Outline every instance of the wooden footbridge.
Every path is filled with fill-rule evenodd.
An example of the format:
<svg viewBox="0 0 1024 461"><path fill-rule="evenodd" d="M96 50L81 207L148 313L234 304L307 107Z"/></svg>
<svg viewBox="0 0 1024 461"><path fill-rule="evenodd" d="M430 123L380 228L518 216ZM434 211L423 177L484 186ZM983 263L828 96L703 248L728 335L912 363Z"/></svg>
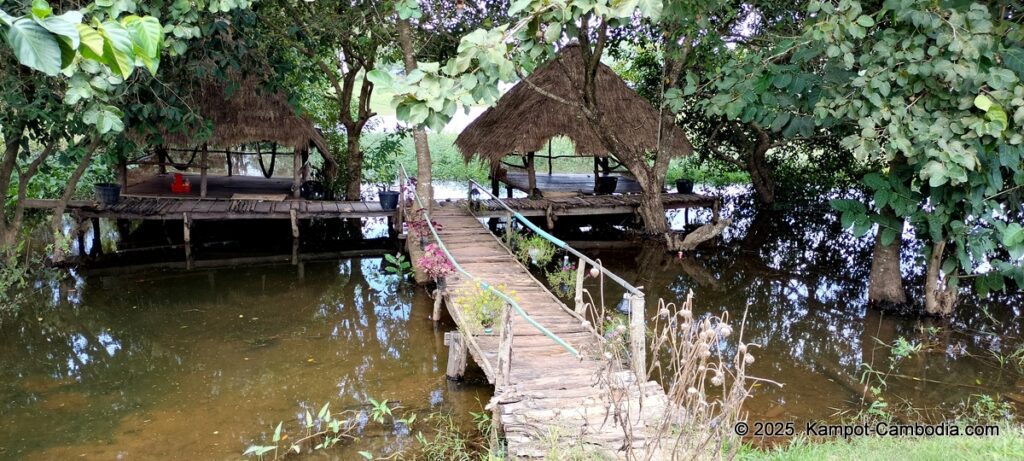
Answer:
<svg viewBox="0 0 1024 461"><path fill-rule="evenodd" d="M651 451L652 459L658 459L659 445L654 438L664 421L668 400L659 383L646 380L644 294L590 259L546 233L509 208L508 215L578 258L575 306L571 308L560 301L511 254L509 248L461 203L436 203L425 220L435 241L458 270L446 278L441 296L460 331L445 334L449 349L448 377L461 377L469 353L496 388L489 406L507 441L507 455L513 459L545 458L553 450L577 450L614 459ZM626 288L626 299L630 306L628 350L616 350L603 338L590 319L583 293L583 280L593 267L604 277ZM466 317L467 308L457 293L476 284L495 293L507 302L495 332L488 335ZM407 239L414 260L423 253L413 239Z"/></svg>

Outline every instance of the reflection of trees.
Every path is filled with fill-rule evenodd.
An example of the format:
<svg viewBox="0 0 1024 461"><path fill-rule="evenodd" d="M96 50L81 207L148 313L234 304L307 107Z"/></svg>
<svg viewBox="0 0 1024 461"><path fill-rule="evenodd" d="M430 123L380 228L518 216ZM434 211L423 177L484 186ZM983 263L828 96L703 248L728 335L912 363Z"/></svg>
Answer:
<svg viewBox="0 0 1024 461"><path fill-rule="evenodd" d="M903 372L917 377L974 384L976 378L996 386L1013 383L977 360L949 360L945 353L946 341L961 341L975 348L973 354L986 355L991 342L988 335L955 334L932 337L922 336L922 328L936 321L896 318L866 309L866 285L870 266L871 238L856 239L842 229L837 216L821 204L770 211L734 201L730 213L735 221L724 241L702 248L696 255L685 255L681 260L656 245L644 245L636 251L603 256L608 267L632 283L646 286L648 315L652 315L659 298L680 302L692 288L698 310L714 313L728 311L737 319L749 307L746 339L766 346L756 366L757 375L786 382L796 368L813 373L841 373L857 382L860 362L873 358L874 366L888 367L888 348L878 349L878 340L890 345L898 337L936 344L933 351L900 365ZM1019 337L1022 326L1009 306L1022 306L1020 293L980 302L1003 322L998 332L1002 338ZM928 403L947 400L970 389L942 386L917 389L913 381L892 384L893 391L922 395ZM965 308L948 324L937 322L947 331L973 329L988 322L979 309ZM910 268L905 275L912 278L920 275ZM913 268L913 261L906 261L904 267ZM1011 349L1003 345L1003 354Z"/></svg>

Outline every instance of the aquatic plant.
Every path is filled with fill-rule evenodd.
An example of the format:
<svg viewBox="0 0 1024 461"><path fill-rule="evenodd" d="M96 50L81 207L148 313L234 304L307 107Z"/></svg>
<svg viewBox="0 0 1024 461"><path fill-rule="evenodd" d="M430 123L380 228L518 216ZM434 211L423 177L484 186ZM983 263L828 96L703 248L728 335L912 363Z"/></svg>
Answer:
<svg viewBox="0 0 1024 461"><path fill-rule="evenodd" d="M330 448L345 440L356 440L355 432L362 429L363 421L368 416L370 420L379 424L387 424L390 417L390 424L399 423L411 428L416 419L416 413L411 413L407 418L397 418L393 411L400 408L387 400L379 401L372 398L367 400L370 408L369 415L362 409L344 411L337 413L331 411L329 402L324 404L315 416L306 408L298 421L301 427L300 432L294 435L288 434L283 422L278 422L268 444L252 444L245 449L242 456L252 456L261 460L270 453L275 461L291 454L301 454L305 451L313 452ZM374 459L372 453L360 450L359 455L366 459Z"/></svg>
<svg viewBox="0 0 1024 461"><path fill-rule="evenodd" d="M415 435L420 447L417 459L423 459L427 461L462 461L493 460L506 459L499 454L500 449L487 441L483 436L492 432L489 413L485 412L476 413L471 412L476 423L477 432L468 432L463 430L450 413L433 413L426 420L432 425L433 434L429 437L420 432Z"/></svg>
<svg viewBox="0 0 1024 461"><path fill-rule="evenodd" d="M395 255L386 254L384 257L387 264L384 270L388 273L400 276L401 278L405 278L412 274L412 264L406 259L404 255L400 253L396 253Z"/></svg>
<svg viewBox="0 0 1024 461"><path fill-rule="evenodd" d="M432 243L426 246L424 255L417 261L417 266L425 272L432 279L437 281L450 274L456 270L454 266L441 249L437 245Z"/></svg>

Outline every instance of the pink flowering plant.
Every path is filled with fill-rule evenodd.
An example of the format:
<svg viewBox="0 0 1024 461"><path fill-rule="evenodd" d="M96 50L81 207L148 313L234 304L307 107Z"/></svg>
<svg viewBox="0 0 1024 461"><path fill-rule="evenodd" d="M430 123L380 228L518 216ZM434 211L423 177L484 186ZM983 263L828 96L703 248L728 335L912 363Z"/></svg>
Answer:
<svg viewBox="0 0 1024 461"><path fill-rule="evenodd" d="M424 254L417 262L418 267L424 271L429 276L436 281L455 271L453 264L449 260L441 249L437 245L432 243L426 246L424 250Z"/></svg>
<svg viewBox="0 0 1024 461"><path fill-rule="evenodd" d="M417 237L421 238L430 236L431 234L426 217L426 209L420 208L413 212L413 218L407 222L408 230ZM442 230L442 225L432 220L428 223L433 226L438 231Z"/></svg>

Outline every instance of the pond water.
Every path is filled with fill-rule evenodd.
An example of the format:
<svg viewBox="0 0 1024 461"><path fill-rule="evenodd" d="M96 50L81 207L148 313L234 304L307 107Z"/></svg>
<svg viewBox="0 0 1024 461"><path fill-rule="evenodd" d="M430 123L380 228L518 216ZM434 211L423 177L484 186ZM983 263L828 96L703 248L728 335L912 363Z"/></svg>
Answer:
<svg viewBox="0 0 1024 461"><path fill-rule="evenodd" d="M711 242L694 253L682 255L667 254L660 245L589 249L585 252L634 285L646 288L648 319L657 313L657 299L681 303L691 289L694 294L694 314L717 315L727 311L735 323L747 312L745 341L760 344L747 374L784 383L782 388L761 384L746 407L753 420L805 421L850 419L863 409L863 363L883 372L889 371L891 346L900 338L921 346L921 351L901 361L886 379L883 397L890 407L886 410L909 421L936 422L963 413L963 404L974 405L989 396L1018 413L1024 410L1024 376L1019 365L999 361L1024 347L1024 294L1017 292L998 294L983 300L967 292L952 319L899 317L865 307L873 237L857 238L842 230L838 217L824 205L798 205L779 210L757 210L746 196L728 193L723 213L736 220L719 241ZM903 267L910 298L921 302L922 275L909 249L905 251ZM691 222L704 223L711 217L704 211L691 212ZM683 228L683 213L673 213L673 227ZM569 240L584 239L585 235L568 235ZM613 299L621 293L606 289ZM915 248L909 240L905 248Z"/></svg>
<svg viewBox="0 0 1024 461"><path fill-rule="evenodd" d="M38 282L30 306L0 321L0 420L7 424L0 436L0 459L238 459L247 445L268 437L279 420L294 430L303 411L330 401L333 409L367 410L359 405L369 398L394 400L421 417L437 411L452 412L463 423L489 399L491 389L472 366L466 383L448 383L443 375L448 353L442 335L454 326L427 321L433 302L422 289L399 284L381 272L381 257L326 257L319 261L188 270L92 268L59 282ZM968 294L952 320L897 318L864 307L872 238L857 239L844 232L826 205L816 204L758 211L740 191L728 191L724 212L736 221L721 240L680 258L657 245L627 244L617 229L598 226L585 232L561 231L561 235L647 293L649 316L654 314L657 298L679 302L693 289L697 314L729 313L736 320L747 310L746 340L763 345L747 373L784 383L784 388L760 385L746 407L751 418L787 421L836 420L864 409L860 396L861 362L885 371L889 363L889 346L901 337L923 347L890 374L884 394L892 409L915 421L935 421L957 413L962 402L977 402L983 394L1022 410L1024 378L1016 366L998 361L1022 345L1022 294L1009 293L978 301ZM250 234L277 242L266 251L292 252L288 228L271 223L261 228L207 228L195 233L198 259L236 256ZM357 459L357 449L385 455L416 443L405 426L366 424L360 441L331 451L329 459ZM177 226L132 228L137 245L151 246L179 239ZM360 234L377 244L340 244L347 249L377 246L393 252L383 221L370 221ZM464 197L466 185L450 183L437 188L441 197ZM104 247L128 248L113 229L104 238ZM906 269L908 287L920 286L920 271ZM690 228L708 219L707 212L690 212ZM303 244L302 252L339 247L334 244ZM671 212L674 228L685 228L683 213ZM327 241L336 230L326 225L318 234ZM180 249L172 248L162 256L180 259Z"/></svg>
<svg viewBox="0 0 1024 461"><path fill-rule="evenodd" d="M314 412L329 400L334 410L356 409L370 398L401 403L399 413L416 412L421 419L438 410L466 416L488 400L490 389L478 376L456 385L444 378L447 350L441 341L450 324L435 328L429 319L433 300L409 284L400 285L380 271L381 257L305 263L301 279L296 267L288 264L190 271L129 272L106 276L80 276L62 283L38 286L37 304L0 324L0 420L6 423L0 435L0 459L38 460L59 459L238 459L245 446L271 432L279 420L296 431L295 419L305 406ZM331 451L332 459L355 459L357 449L384 454L415 442L405 428L368 424L359 443Z"/></svg>

